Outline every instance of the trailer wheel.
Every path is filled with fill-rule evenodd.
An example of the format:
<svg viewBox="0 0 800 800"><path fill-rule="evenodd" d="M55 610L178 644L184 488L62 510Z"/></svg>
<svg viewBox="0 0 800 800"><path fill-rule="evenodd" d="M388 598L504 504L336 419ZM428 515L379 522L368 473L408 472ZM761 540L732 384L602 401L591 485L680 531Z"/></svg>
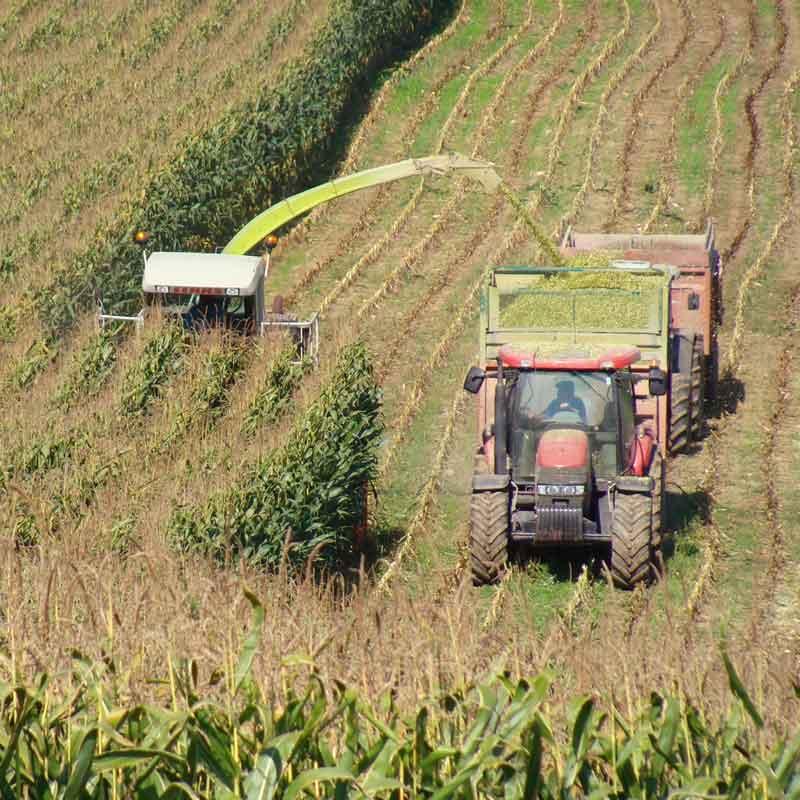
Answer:
<svg viewBox="0 0 800 800"><path fill-rule="evenodd" d="M671 454L678 453L684 450L689 442L691 427L691 378L689 373L674 373L671 382L669 439L669 450Z"/></svg>
<svg viewBox="0 0 800 800"><path fill-rule="evenodd" d="M509 523L508 496L506 492L474 492L471 499L469 546L472 578L475 586L497 583L501 580L507 568L508 554L508 533Z"/></svg>
<svg viewBox="0 0 800 800"><path fill-rule="evenodd" d="M704 413L705 385L705 379L703 367L703 336L696 336L692 353L690 402L691 412L691 438L697 442L702 438Z"/></svg>
<svg viewBox="0 0 800 800"><path fill-rule="evenodd" d="M652 573L653 521L653 497L648 494L629 494L618 492L615 499L614 515L611 533L611 573L615 585L623 589L631 589L636 585L649 579Z"/></svg>

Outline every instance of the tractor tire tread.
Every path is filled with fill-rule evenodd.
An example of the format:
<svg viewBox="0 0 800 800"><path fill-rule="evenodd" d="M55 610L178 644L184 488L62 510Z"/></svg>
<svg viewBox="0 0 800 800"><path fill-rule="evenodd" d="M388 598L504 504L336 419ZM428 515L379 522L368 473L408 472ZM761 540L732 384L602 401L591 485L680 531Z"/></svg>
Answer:
<svg viewBox="0 0 800 800"><path fill-rule="evenodd" d="M508 495L504 492L477 492L472 495L470 509L470 522L469 545L471 569L473 584L477 586L496 583L501 580L507 568L508 554L508 528L509 524L508 505Z"/></svg>
<svg viewBox="0 0 800 800"><path fill-rule="evenodd" d="M629 589L649 579L652 573L653 498L647 494L628 494L618 493L616 498L612 528L611 559L611 572L614 583L620 588Z"/></svg>
<svg viewBox="0 0 800 800"><path fill-rule="evenodd" d="M703 366L703 336L696 336L692 357L690 398L691 418L691 438L696 441L702 438L704 413L705 378Z"/></svg>
<svg viewBox="0 0 800 800"><path fill-rule="evenodd" d="M689 374L675 373L672 380L670 403L669 450L672 454L682 452L688 445L691 432L691 384Z"/></svg>

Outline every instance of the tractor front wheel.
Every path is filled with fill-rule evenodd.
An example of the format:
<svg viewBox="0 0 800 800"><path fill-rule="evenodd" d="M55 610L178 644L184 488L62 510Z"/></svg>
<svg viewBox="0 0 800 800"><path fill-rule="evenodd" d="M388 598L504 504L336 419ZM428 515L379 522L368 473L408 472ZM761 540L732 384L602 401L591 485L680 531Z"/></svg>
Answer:
<svg viewBox="0 0 800 800"><path fill-rule="evenodd" d="M508 534L509 526L508 493L500 491L473 492L470 509L470 526L469 543L471 570L474 585L478 586L497 583L501 580L507 568L508 554Z"/></svg>
<svg viewBox="0 0 800 800"><path fill-rule="evenodd" d="M653 498L650 494L616 493L614 513L611 535L611 572L614 583L620 588L631 589L637 584L644 582L651 576L652 566L653 532Z"/></svg>

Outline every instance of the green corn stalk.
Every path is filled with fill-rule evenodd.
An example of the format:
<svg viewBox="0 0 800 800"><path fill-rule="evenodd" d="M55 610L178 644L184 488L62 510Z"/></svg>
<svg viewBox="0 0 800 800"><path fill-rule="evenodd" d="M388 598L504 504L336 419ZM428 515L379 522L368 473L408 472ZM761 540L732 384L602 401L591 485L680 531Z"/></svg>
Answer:
<svg viewBox="0 0 800 800"><path fill-rule="evenodd" d="M617 708L588 696L568 700L566 735L558 733L544 706L555 685L552 673L516 680L501 675L420 701L418 706L400 714L390 698L379 698L380 713L354 690L336 681L324 682L312 661L302 658L308 672L289 677L281 700L264 701L250 675L262 638L267 610L251 592L244 590L251 605L251 624L237 657L224 668L228 696L221 699L199 685L197 665L190 659L169 663L175 702L169 710L149 704L132 706L119 702L114 677L119 667L108 660L96 666L75 655L73 689L65 699L43 675L29 686L15 680L0 685L0 788L5 796L91 797L186 796L203 798L238 797L288 800L358 798L447 800L460 798L559 799L570 797L793 798L800 792L800 733L776 741L770 748L760 745L746 719L754 719L752 704L733 667L728 665L732 694L729 714L716 726L709 725L700 710L678 697L652 693L635 718L624 718Z"/></svg>
<svg viewBox="0 0 800 800"><path fill-rule="evenodd" d="M171 445L189 430L202 424L209 428L213 426L224 413L227 407L230 389L248 363L249 349L244 341L227 337L221 347L206 356L201 376L192 391L187 408L181 410L161 445L163 449Z"/></svg>
<svg viewBox="0 0 800 800"><path fill-rule="evenodd" d="M252 436L260 429L275 423L288 411L292 404L292 398L303 377L311 367L311 359L306 359L301 363L296 363L297 355L295 346L287 346L281 351L268 370L261 387L247 409L241 429L244 435Z"/></svg>
<svg viewBox="0 0 800 800"><path fill-rule="evenodd" d="M185 550L199 549L222 554L228 546L238 555L264 567L275 568L282 562L287 534L291 532L290 565L301 566L312 552L319 551L320 558L333 565L350 553L352 532L360 517L364 486L375 477L377 449L382 433L379 390L374 379L370 355L361 343L344 348L333 374L318 397L292 429L285 445L251 467L247 475L231 489L214 496L203 506L175 510L168 527L168 537L175 547Z"/></svg>
<svg viewBox="0 0 800 800"><path fill-rule="evenodd" d="M147 342L139 359L129 368L124 377L121 391L120 410L123 416L135 416L145 414L153 400L160 394L169 378L180 369L185 354L186 340L185 332L179 324L170 321Z"/></svg>
<svg viewBox="0 0 800 800"><path fill-rule="evenodd" d="M117 361L117 347L122 327L108 326L91 338L78 354L66 378L56 394L55 401L56 405L63 410L67 410L79 398L92 396L98 393L111 373Z"/></svg>

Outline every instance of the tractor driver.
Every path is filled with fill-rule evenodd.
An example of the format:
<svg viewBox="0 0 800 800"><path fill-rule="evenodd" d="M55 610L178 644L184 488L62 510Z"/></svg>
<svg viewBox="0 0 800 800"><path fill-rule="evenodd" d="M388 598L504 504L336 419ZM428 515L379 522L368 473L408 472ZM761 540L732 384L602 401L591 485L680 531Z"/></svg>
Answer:
<svg viewBox="0 0 800 800"><path fill-rule="evenodd" d="M587 418L586 408L581 398L576 396L574 382L570 380L561 380L556 385L557 396L548 405L544 412L545 418L551 419L560 413L565 412L572 412L579 416L581 423L586 424Z"/></svg>

